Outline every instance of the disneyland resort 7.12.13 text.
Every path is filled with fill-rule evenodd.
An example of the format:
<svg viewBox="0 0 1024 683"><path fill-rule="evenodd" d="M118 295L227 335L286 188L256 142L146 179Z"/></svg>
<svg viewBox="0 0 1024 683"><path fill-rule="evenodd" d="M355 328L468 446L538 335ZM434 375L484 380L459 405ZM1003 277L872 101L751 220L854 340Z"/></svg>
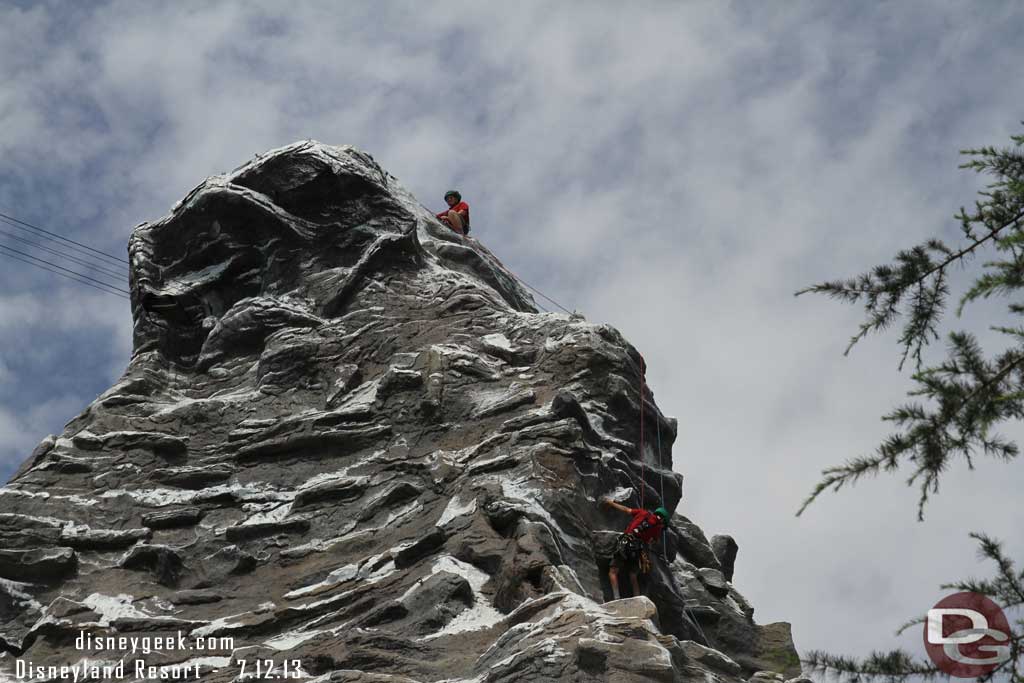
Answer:
<svg viewBox="0 0 1024 683"><path fill-rule="evenodd" d="M232 638L196 638L189 640L180 630L173 636L96 636L81 630L73 645L76 652L92 654L96 659L76 658L75 663L57 664L39 664L30 660L18 659L15 663L16 680L69 680L75 682L89 680L173 680L200 679L200 665L204 674L216 672L221 668L230 668L237 671L238 680L264 680L301 678L306 676L299 659L280 660L266 659L235 659L222 654L234 650ZM165 653L169 651L188 652L200 655L174 664L156 665L144 659L128 655Z"/></svg>

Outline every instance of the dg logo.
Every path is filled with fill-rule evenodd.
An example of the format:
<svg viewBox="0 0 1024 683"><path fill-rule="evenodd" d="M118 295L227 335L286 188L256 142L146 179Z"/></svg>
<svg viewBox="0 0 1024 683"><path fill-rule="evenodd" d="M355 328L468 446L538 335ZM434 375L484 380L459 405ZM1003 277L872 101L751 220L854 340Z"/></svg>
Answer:
<svg viewBox="0 0 1024 683"><path fill-rule="evenodd" d="M1007 619L1002 609L994 602L982 594L970 592L961 592L949 596L938 602L927 614L924 634L926 651L933 662L942 672L954 677L973 678L989 674L1011 657L1009 642L1011 633Z"/></svg>

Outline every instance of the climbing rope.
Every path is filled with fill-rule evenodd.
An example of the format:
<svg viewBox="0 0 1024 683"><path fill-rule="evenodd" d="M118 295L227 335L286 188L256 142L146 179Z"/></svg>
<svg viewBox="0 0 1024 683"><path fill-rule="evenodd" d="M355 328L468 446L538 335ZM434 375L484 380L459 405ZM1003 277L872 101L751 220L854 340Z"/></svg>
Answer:
<svg viewBox="0 0 1024 683"><path fill-rule="evenodd" d="M711 646L711 641L707 637L690 608L684 603L684 609L692 623L696 628L698 632L704 640L703 644L709 647Z"/></svg>
<svg viewBox="0 0 1024 683"><path fill-rule="evenodd" d="M657 458L659 465L662 463L662 457L660 433L660 417L656 416L657 454ZM666 565L669 563L668 557L666 539L667 533L667 525L663 527L662 536L663 555ZM665 506L666 504L664 493L664 473L662 469L660 473L660 492L662 505Z"/></svg>
<svg viewBox="0 0 1024 683"><path fill-rule="evenodd" d="M660 498L662 506L666 506L666 501L664 491L664 474L660 432L660 416L656 415L656 434L657 456L657 462L659 466L660 490ZM663 558L667 566L669 562L667 550L666 535L667 537L667 524L663 528L662 535ZM642 415L642 407L641 409L641 417Z"/></svg>
<svg viewBox="0 0 1024 683"><path fill-rule="evenodd" d="M571 315L574 313L557 302L536 289L516 275L512 274L515 279L530 290L552 303L566 313Z"/></svg>
<svg viewBox="0 0 1024 683"><path fill-rule="evenodd" d="M643 457L643 426L644 406L643 395L645 384L645 365L641 356L640 368L641 372L640 395L640 419L641 469L642 474L641 479L642 486L641 495L641 507L643 507L644 493L646 487L645 482L645 469ZM666 506L664 491L664 476L660 432L660 417L655 414L656 425L657 463L659 467L661 506ZM703 640L704 645L711 646L711 642L707 637L693 612L684 602L683 607L687 616ZM667 525L662 531L662 538L663 556L666 566L669 564L666 541Z"/></svg>
<svg viewBox="0 0 1024 683"><path fill-rule="evenodd" d="M476 246L486 252L495 262L504 273L519 283L553 304L566 313L572 315L574 311L571 311L529 284L517 275L505 267L503 263L488 249L476 239L466 237L467 240L471 240Z"/></svg>
<svg viewBox="0 0 1024 683"><path fill-rule="evenodd" d="M640 358L640 390L639 394L640 412L640 430L639 441L640 447L641 477L640 507L644 508L645 493L646 489L645 478L644 428L644 395L645 365L642 356Z"/></svg>

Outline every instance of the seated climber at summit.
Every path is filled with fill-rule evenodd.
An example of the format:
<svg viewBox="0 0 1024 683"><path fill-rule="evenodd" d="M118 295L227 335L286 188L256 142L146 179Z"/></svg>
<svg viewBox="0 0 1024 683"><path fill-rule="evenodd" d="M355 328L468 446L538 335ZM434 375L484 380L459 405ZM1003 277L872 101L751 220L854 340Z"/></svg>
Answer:
<svg viewBox="0 0 1024 683"><path fill-rule="evenodd" d="M447 225L454 231L462 235L467 235L469 231L470 221L468 204L462 200L461 194L456 190L450 190L444 196L444 200L448 205L448 209L437 214L436 217Z"/></svg>
<svg viewBox="0 0 1024 683"><path fill-rule="evenodd" d="M606 506L631 515L632 519L626 529L617 539L608 575L615 601L620 599L618 576L620 571L625 570L629 575L634 597L640 596L638 573L649 573L651 566L646 547L658 538L668 523L669 514L664 507L659 507L652 512L641 508L633 509L607 498L602 501Z"/></svg>

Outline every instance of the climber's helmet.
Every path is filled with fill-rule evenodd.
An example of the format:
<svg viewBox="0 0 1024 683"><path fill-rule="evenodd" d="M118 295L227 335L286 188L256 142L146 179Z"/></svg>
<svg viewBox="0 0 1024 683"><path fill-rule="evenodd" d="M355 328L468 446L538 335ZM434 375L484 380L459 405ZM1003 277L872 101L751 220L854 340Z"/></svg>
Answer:
<svg viewBox="0 0 1024 683"><path fill-rule="evenodd" d="M454 197L456 202L461 202L461 194L456 190L449 190L444 196L445 201L447 201L449 197Z"/></svg>
<svg viewBox="0 0 1024 683"><path fill-rule="evenodd" d="M663 507L658 507L654 512L654 514L661 518L662 522L667 522L669 518L669 514L667 510Z"/></svg>

